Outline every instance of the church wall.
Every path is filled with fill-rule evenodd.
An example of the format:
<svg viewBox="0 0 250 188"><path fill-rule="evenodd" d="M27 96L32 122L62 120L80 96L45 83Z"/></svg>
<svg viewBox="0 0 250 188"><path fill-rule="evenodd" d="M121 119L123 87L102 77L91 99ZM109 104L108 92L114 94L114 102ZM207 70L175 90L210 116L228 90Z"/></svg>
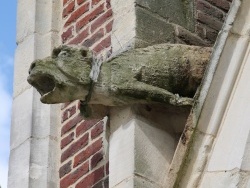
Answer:
<svg viewBox="0 0 250 188"><path fill-rule="evenodd" d="M168 42L173 43L181 43L195 45L212 46L225 18L227 12L230 6L230 1L202 0L196 0L186 6L188 19L183 16L186 20L169 15L165 15L164 12L160 11L159 6L154 6L151 1L126 1L92 0L63 0L62 26L61 39L63 44L74 44L86 46L93 50L93 55L105 59L109 57L112 53L116 54L131 48L148 46L149 44ZM79 114L79 101L65 104L61 105L61 166L59 171L60 181L60 188L66 188L71 186L78 187L87 187L104 188L108 187L109 166L108 157L109 126L106 119L98 119L84 120ZM159 37L147 31L154 31L158 32L161 28L165 28L165 33L157 41L146 40ZM177 13L179 8L177 1L171 4ZM151 23L158 23L157 28L150 28ZM144 21L149 19L149 25ZM149 8L145 5L152 4ZM168 3L172 1L164 1L164 3ZM170 37L166 37L171 33Z"/></svg>
<svg viewBox="0 0 250 188"><path fill-rule="evenodd" d="M61 107L44 105L40 103L38 93L26 83L30 63L34 60L48 56L54 47L60 44L77 44L89 47L98 58L106 59L112 54L116 54L131 48L146 46L158 43L182 43L194 45L211 46L214 42L230 6L231 0L196 0L192 1L170 0L157 2L150 0L141 1L137 0L71 0L53 1L49 3L39 0L32 2L19 1L17 41L18 45L16 52L14 97L10 164L9 187L52 187L56 187L60 176L60 187L85 187L104 188L108 187L109 165L108 153L109 123L107 118L99 119L84 120L79 114L79 101L61 105ZM58 132L58 110L61 111L61 128ZM61 152L59 173L57 175L58 156L56 155ZM24 160L17 160L21 153ZM60 144L60 152L56 150Z"/></svg>

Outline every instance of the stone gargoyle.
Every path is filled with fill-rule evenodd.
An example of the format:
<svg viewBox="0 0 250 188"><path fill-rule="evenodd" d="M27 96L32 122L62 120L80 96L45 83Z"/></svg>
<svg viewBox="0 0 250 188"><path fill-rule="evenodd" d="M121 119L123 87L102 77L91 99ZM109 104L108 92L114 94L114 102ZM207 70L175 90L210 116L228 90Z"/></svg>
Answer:
<svg viewBox="0 0 250 188"><path fill-rule="evenodd" d="M54 49L51 56L41 60L37 60L32 63L29 72L28 82L37 89L41 96L41 102L50 104L67 102L79 99L83 100L88 96L88 104L93 105L113 106L122 105L127 105L137 103L156 103L169 104L179 106L189 106L193 104L193 98L202 78L205 69L210 57L211 48L176 44L161 44L144 48L134 49L123 53L103 63L102 64L98 78L95 83L91 80L90 75L93 62L92 52L83 47L63 45Z"/></svg>

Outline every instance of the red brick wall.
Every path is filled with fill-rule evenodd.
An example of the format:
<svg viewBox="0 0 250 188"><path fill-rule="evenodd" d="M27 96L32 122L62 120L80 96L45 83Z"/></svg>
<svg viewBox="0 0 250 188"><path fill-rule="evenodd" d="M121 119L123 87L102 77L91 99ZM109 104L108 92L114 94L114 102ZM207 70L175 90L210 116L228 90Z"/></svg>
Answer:
<svg viewBox="0 0 250 188"><path fill-rule="evenodd" d="M196 13L195 18L196 16L196 32L198 35L200 37L210 44L214 43L219 32L222 26L224 21L225 21L226 15L230 7L232 0L195 0L195 5Z"/></svg>
<svg viewBox="0 0 250 188"><path fill-rule="evenodd" d="M62 124L61 133L61 167L59 171L60 181L60 188L74 187L79 188L108 188L108 172L107 134L107 126L105 121L101 119L84 120L79 114L79 102L75 102L62 105L62 115L61 120ZM110 38L112 27L112 11L110 7L110 0L63 0L63 31L61 36L63 44L79 44L89 47L98 54L102 51L109 52L111 51L111 36Z"/></svg>
<svg viewBox="0 0 250 188"><path fill-rule="evenodd" d="M77 101L70 104L66 104L62 105L62 111L61 148L62 152L61 157L61 167L59 171L60 181L60 188L66 188L72 186L82 188L89 188L93 187L98 188L108 188L108 157L107 148L106 123L103 119L99 119L85 120L79 115L78 105Z"/></svg>
<svg viewBox="0 0 250 188"><path fill-rule="evenodd" d="M102 50L105 49L105 50L110 49L111 41L112 19L112 11L110 5L110 0L64 0L63 18L64 22L64 31L62 34L62 39L63 43L72 44L81 44L92 49L98 53Z"/></svg>
<svg viewBox="0 0 250 188"><path fill-rule="evenodd" d="M182 27L183 26L177 26L176 24L175 43L181 43L193 45L204 46L213 46L214 43L226 17L228 11L230 7L232 0L194 0L195 27L194 31L189 31Z"/></svg>

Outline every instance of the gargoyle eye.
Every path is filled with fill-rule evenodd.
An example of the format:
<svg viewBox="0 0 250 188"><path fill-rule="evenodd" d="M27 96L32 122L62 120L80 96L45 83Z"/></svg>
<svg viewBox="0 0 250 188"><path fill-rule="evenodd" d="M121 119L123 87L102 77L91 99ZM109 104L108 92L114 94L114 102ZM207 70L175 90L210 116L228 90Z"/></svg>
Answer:
<svg viewBox="0 0 250 188"><path fill-rule="evenodd" d="M68 52L66 51L61 51L58 55L58 57L67 57L68 56Z"/></svg>

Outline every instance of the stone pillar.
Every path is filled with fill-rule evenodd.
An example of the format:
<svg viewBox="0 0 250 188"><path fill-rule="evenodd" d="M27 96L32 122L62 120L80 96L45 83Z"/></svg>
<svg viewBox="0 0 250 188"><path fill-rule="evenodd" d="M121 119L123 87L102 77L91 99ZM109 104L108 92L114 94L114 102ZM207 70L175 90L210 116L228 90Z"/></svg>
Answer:
<svg viewBox="0 0 250 188"><path fill-rule="evenodd" d="M116 108L112 109L110 125L111 125L111 130L109 154L109 168L110 172L109 185L110 188L126 188L131 187L157 188L164 187L164 181L168 173L169 167L173 157L180 133L182 132L189 110L190 109L180 109L169 107L165 107L141 105L137 105L132 107Z"/></svg>
<svg viewBox="0 0 250 188"><path fill-rule="evenodd" d="M164 107L138 105L129 107L119 108L113 108L110 117L110 124L111 132L109 150L109 169L110 173L109 180L109 187L114 188L143 187L147 188L156 187L154 188L166 186L166 178L169 168L179 137L182 132L190 109L184 109L171 107L162 108ZM177 43L179 42L177 29L181 28L189 33L194 32L193 1L171 0L162 0L158 1L150 0L143 1L139 0L111 0L111 5L113 13L113 22L111 40L112 52L114 56L128 49L148 46L161 43ZM194 37L198 44L203 44L203 41Z"/></svg>
<svg viewBox="0 0 250 188"><path fill-rule="evenodd" d="M15 57L14 90L13 108L11 134L9 169L8 188L29 188L33 187L40 188L44 188L48 187L53 188L58 187L58 163L59 145L58 141L59 115L59 109L57 105L45 105L40 102L40 97L36 90L29 85L26 80L28 75L28 69L33 60L46 57L50 54L53 47L60 44L59 36L60 28L61 4L60 0L51 1L35 0L29 0L25 1L18 1L17 20L17 47Z"/></svg>

